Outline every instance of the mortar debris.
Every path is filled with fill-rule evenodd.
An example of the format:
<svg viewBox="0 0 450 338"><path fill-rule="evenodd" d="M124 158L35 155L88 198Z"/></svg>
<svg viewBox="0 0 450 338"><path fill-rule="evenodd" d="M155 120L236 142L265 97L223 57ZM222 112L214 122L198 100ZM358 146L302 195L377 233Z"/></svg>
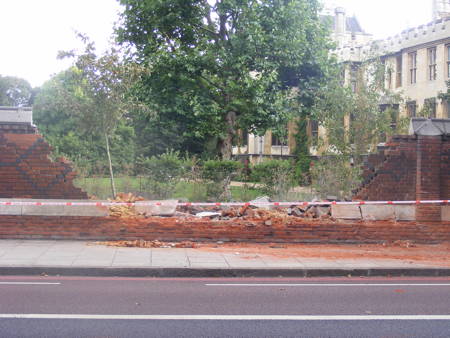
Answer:
<svg viewBox="0 0 450 338"><path fill-rule="evenodd" d="M95 245L103 245L117 247L124 247L147 248L195 248L196 246L195 242L185 241L173 243L172 242L168 243L156 240L148 241L140 239L139 240L123 241L114 241L94 242Z"/></svg>

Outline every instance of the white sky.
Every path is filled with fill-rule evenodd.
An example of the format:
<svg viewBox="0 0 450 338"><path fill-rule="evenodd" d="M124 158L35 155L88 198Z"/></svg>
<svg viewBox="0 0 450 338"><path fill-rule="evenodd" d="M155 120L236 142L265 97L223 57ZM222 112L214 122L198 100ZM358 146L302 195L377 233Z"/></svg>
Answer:
<svg viewBox="0 0 450 338"><path fill-rule="evenodd" d="M432 20L432 0L322 0L325 5L336 7L340 6L345 8L347 16L351 16L355 15L363 29L369 34L373 34L376 39L389 37L400 33L402 30L428 23Z"/></svg>
<svg viewBox="0 0 450 338"><path fill-rule="evenodd" d="M116 20L120 6L116 0L0 0L0 75L18 76L27 80L34 86L40 86L44 82L49 79L51 75L67 68L72 63L68 60L62 61L55 59L59 50L70 50L81 46L75 35L75 30L87 34L95 41L99 50L105 49L113 30L113 25Z"/></svg>
<svg viewBox="0 0 450 338"><path fill-rule="evenodd" d="M0 0L0 75L9 75L24 78L34 86L40 86L54 74L68 67L69 62L56 59L57 51L62 50L68 50L81 46L75 37L75 30L88 34L96 43L99 50L106 47L119 11L120 7L116 0ZM431 0L323 0L328 4L333 4L345 7L348 15L355 14L364 30L369 33L374 34L374 38L382 38L399 33L403 29L426 23L431 20Z"/></svg>

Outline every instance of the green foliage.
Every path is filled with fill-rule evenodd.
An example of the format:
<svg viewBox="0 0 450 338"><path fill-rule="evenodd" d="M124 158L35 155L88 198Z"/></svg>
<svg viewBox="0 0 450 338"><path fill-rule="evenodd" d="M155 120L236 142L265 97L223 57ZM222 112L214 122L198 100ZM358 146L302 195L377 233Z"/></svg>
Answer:
<svg viewBox="0 0 450 338"><path fill-rule="evenodd" d="M362 160L362 155L375 151L378 143L385 141L387 136L391 135L397 131L393 126L393 122L397 123L398 128L403 127L403 123L398 117L398 112L394 107L402 103L402 97L384 88L384 66L376 56L369 59L359 64L341 65L334 69L335 76L329 78L326 85L318 92L318 99L313 109L312 118L316 119L326 130L326 139L319 139L318 147L326 158L317 162L312 174L313 184L323 195L328 188L329 194L341 197L349 197L352 189L359 179L356 168L360 167ZM346 71L351 73L351 82L353 82L353 88L344 84L342 76L344 67L347 67ZM380 102L385 102L385 109L380 109ZM354 169L349 165L350 161L354 163Z"/></svg>
<svg viewBox="0 0 450 338"><path fill-rule="evenodd" d="M122 56L123 52L113 47L101 55L96 54L94 43L85 35L77 34L84 44L84 51L77 53L73 51L59 53L59 58L74 58L73 73L74 77L73 81L74 85L65 95L67 109L78 115L79 127L88 134L101 137L105 142L105 147L110 175L112 192L115 197L115 189L111 151L110 140L123 117L133 109L138 109L143 107L135 101L132 92L141 70L138 64L125 62Z"/></svg>
<svg viewBox="0 0 450 338"><path fill-rule="evenodd" d="M254 165L252 169L252 177L255 182L261 182L263 186L262 190L271 197L277 200L283 200L287 198L290 188L295 185L295 165L288 161L282 160L268 160L261 163Z"/></svg>
<svg viewBox="0 0 450 338"><path fill-rule="evenodd" d="M100 175L108 171L108 166L105 152L104 139L99 135L81 127L82 121L79 120L83 117L69 104L77 100L76 91L76 69L71 68L54 76L41 87L35 99L33 110L33 118L39 130L53 148L54 155L63 156L74 162L78 170L85 175ZM135 139L134 129L129 125L130 120L121 119L118 123L116 130L111 134L113 158L113 165L116 170L122 173L129 171L129 166L134 164L135 149L134 145Z"/></svg>
<svg viewBox="0 0 450 338"><path fill-rule="evenodd" d="M182 119L179 115L169 113L156 115L137 111L130 118L132 124L136 135L136 153L142 156L147 157L164 153L168 149L175 149L193 154L200 154L204 152L206 139L190 134L189 125L186 120Z"/></svg>
<svg viewBox="0 0 450 338"><path fill-rule="evenodd" d="M322 76L324 64L328 57L327 32L318 20L318 0L259 1L238 0L119 0L125 7L122 17L123 22L118 31L119 38L122 42L131 44L136 51L135 58L148 67L148 72L142 77L141 98L162 116L170 116L185 122L187 136L216 141L216 148L223 159L231 158L231 145L238 129L260 132L276 126L282 121L287 121L293 113L294 102L301 96L289 89L294 86L299 87L299 93L313 92L316 80Z"/></svg>
<svg viewBox="0 0 450 338"><path fill-rule="evenodd" d="M177 184L172 196L168 198L176 198L192 202L203 202L207 200L207 185L199 181L195 182L182 180ZM106 177L79 177L74 181L75 185L81 188L90 195L93 195L100 199L106 199L111 197L111 192L109 188L109 179ZM123 176L116 178L117 190L123 192L131 192L137 195L141 195L149 199L152 192L146 192L145 177ZM240 201L248 201L260 196L263 192L257 188L253 188L246 186L241 187L231 187L232 199Z"/></svg>
<svg viewBox="0 0 450 338"><path fill-rule="evenodd" d="M446 80L447 91L445 92L440 92L438 96L439 99L446 102L450 102L450 80L448 80L447 82ZM449 117L450 119L450 116L448 116ZM450 113L449 111L448 113Z"/></svg>
<svg viewBox="0 0 450 338"><path fill-rule="evenodd" d="M309 142L307 134L307 120L305 116L301 116L296 120L297 126L297 131L295 134L295 148L294 155L296 156L295 171L295 177L296 181L302 185L306 185L310 183L310 177L309 172L311 159L309 153Z"/></svg>
<svg viewBox="0 0 450 338"><path fill-rule="evenodd" d="M351 166L351 158L343 156L339 156L327 154L323 156L315 163L311 170L312 181L314 190L323 198L330 196L334 196L340 199L351 199L352 191L359 186L361 175L361 170L359 166Z"/></svg>
<svg viewBox="0 0 450 338"><path fill-rule="evenodd" d="M33 90L30 84L24 79L16 77L10 76L0 76L0 106L12 106L16 107L25 106L31 106L33 103L33 101L36 90Z"/></svg>
<svg viewBox="0 0 450 338"><path fill-rule="evenodd" d="M139 166L140 168L140 173L145 175L145 190L150 193L152 198L162 199L172 197L177 185L186 173L187 172L186 163L180 157L179 152L169 151L161 155L142 159L141 158Z"/></svg>
<svg viewBox="0 0 450 338"><path fill-rule="evenodd" d="M209 160L203 163L203 178L216 182L220 182L229 177L234 177L239 174L239 172L243 167L243 163L236 161L213 160Z"/></svg>
<svg viewBox="0 0 450 338"><path fill-rule="evenodd" d="M404 99L384 87L384 77L386 69L378 57L372 56L365 61L358 63L336 65L330 72L325 85L317 92L318 97L311 111L311 117L319 122L326 130L326 139L319 139L317 146L324 157L316 163L311 174L314 188L318 190L323 196L327 194L349 198L352 191L360 181L359 170L362 160L362 155L376 151L377 143L385 141L387 137L405 128L405 119L398 118L398 108ZM344 70L350 75L350 80L346 86L343 78ZM381 102L385 103L383 109L379 108ZM351 161L354 166L349 165Z"/></svg>
<svg viewBox="0 0 450 338"><path fill-rule="evenodd" d="M221 160L209 160L203 163L202 176L206 184L207 190L207 196L213 200L231 200L230 184L232 179L238 176L243 168L242 162Z"/></svg>
<svg viewBox="0 0 450 338"><path fill-rule="evenodd" d="M342 85L341 68L337 66L335 78L329 79L328 83L319 93L320 97L315 108L315 116L320 123L327 131L327 139L320 143L318 147L324 147L329 151L338 155L347 156L353 156L357 162L360 155L375 150L377 143L384 141L386 136L393 133L391 126L392 120L392 109L381 110L379 106L381 101L400 103L400 98L389 91L384 90L382 83L382 73L384 69L379 60L375 58L361 64L354 72L353 78L355 82L356 92L351 87Z"/></svg>

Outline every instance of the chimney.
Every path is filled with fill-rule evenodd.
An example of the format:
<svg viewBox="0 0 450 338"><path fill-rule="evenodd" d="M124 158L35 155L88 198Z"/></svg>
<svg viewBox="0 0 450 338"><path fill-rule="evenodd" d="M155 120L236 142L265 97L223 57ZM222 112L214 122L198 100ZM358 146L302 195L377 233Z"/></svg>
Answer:
<svg viewBox="0 0 450 338"><path fill-rule="evenodd" d="M335 41L337 42L337 46L338 48L342 48L344 46L345 42L346 24L346 20L345 9L341 7L337 7L335 10Z"/></svg>
<svg viewBox="0 0 450 338"><path fill-rule="evenodd" d="M346 30L346 18L345 9L341 7L337 7L335 10L335 31L337 35L345 34Z"/></svg>

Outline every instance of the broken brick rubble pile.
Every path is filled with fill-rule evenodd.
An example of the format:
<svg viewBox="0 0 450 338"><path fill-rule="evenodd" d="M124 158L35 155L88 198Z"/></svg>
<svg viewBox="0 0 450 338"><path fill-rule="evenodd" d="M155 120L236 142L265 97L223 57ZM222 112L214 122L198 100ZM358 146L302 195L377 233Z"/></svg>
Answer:
<svg viewBox="0 0 450 338"><path fill-rule="evenodd" d="M289 216L298 218L311 219L331 219L331 206L299 206L293 205L287 208L260 208L250 205L246 205L241 207L229 207L225 208L215 207L202 207L184 206L178 207L178 211L174 216L181 217L206 217L211 219L226 220L232 220L240 218L245 219L252 219L261 220L269 217L284 219Z"/></svg>

